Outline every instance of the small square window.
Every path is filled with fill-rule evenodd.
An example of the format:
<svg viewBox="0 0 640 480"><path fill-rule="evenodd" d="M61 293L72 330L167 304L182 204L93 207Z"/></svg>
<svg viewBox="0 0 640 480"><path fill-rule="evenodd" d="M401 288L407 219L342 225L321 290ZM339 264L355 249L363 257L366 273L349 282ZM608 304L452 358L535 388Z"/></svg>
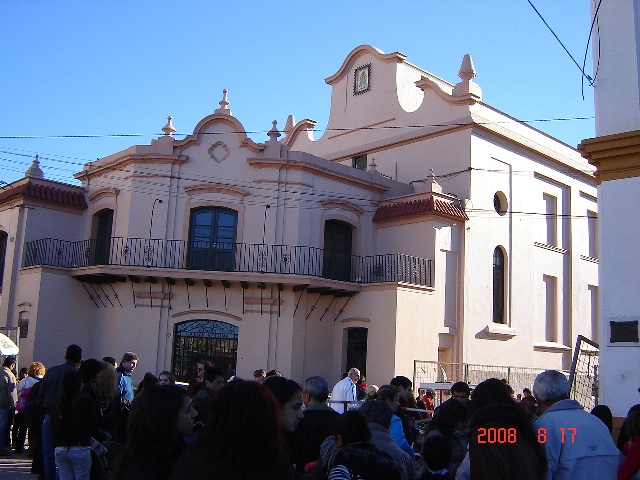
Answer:
<svg viewBox="0 0 640 480"><path fill-rule="evenodd" d="M352 158L352 167L355 168L365 171L366 171L367 167L367 155L365 154L363 155L359 155Z"/></svg>

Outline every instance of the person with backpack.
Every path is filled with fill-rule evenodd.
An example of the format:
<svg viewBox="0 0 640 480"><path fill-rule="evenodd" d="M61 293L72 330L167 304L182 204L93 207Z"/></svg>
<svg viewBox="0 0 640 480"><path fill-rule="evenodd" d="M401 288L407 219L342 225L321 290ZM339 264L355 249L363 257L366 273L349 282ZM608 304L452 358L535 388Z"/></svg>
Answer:
<svg viewBox="0 0 640 480"><path fill-rule="evenodd" d="M14 421L14 449L15 453L23 453L28 427L26 418L29 404L29 395L34 385L42 379L46 371L45 366L40 362L32 362L27 370L27 376L21 379L17 385L18 400L16 404L16 415Z"/></svg>

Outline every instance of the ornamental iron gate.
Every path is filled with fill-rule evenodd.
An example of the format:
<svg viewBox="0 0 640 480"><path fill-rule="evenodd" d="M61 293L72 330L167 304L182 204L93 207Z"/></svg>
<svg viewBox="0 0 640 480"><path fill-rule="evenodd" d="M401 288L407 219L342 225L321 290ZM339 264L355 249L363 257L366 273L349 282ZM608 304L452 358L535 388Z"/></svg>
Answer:
<svg viewBox="0 0 640 480"><path fill-rule="evenodd" d="M225 322L210 320L193 320L176 324L174 328L174 342L172 366L172 370L178 381L189 381L197 376L197 362L208 360L215 366L223 370L228 377L235 375L237 358L238 333L239 327Z"/></svg>

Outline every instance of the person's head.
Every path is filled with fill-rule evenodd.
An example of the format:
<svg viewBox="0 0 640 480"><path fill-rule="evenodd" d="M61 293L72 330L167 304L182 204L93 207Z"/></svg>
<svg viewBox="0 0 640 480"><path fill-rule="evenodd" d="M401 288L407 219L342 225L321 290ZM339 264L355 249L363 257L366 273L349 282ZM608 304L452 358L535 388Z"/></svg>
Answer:
<svg viewBox="0 0 640 480"><path fill-rule="evenodd" d="M612 413L609 407L605 405L596 405L591 411L590 413L600 419L607 427L610 433L612 432L613 428L613 418Z"/></svg>
<svg viewBox="0 0 640 480"><path fill-rule="evenodd" d="M65 360L69 363L77 364L81 362L82 358L82 348L75 344L72 344L67 347L65 355Z"/></svg>
<svg viewBox="0 0 640 480"><path fill-rule="evenodd" d="M275 376L277 376L282 377L283 375L280 371L276 369L272 369L265 374L265 379L268 378Z"/></svg>
<svg viewBox="0 0 640 480"><path fill-rule="evenodd" d="M168 371L163 371L159 374L158 379L158 383L161 385L171 385L175 384L176 380L175 376L170 372Z"/></svg>
<svg viewBox="0 0 640 480"><path fill-rule="evenodd" d="M460 432L465 430L469 419L469 411L466 404L456 400L450 399L440 405L434 414L434 416L428 428L430 430L437 430L445 436L450 437L454 435L454 431Z"/></svg>
<svg viewBox="0 0 640 480"><path fill-rule="evenodd" d="M102 371L106 367L105 363L100 361L96 359L86 359L79 368L79 372L82 379L82 383L88 385L95 385L99 383L99 378Z"/></svg>
<svg viewBox="0 0 640 480"><path fill-rule="evenodd" d="M541 412L545 411L558 401L569 398L569 387L567 379L564 374L555 370L546 370L538 375L535 380L533 386L533 394L536 399Z"/></svg>
<svg viewBox="0 0 640 480"><path fill-rule="evenodd" d="M495 378L490 378L477 385L473 393L473 397L468 404L471 415L478 410L492 403L500 403L510 405L514 403L507 385L503 382Z"/></svg>
<svg viewBox="0 0 640 480"><path fill-rule="evenodd" d="M399 391L395 386L391 385L382 385L377 391L375 395L372 399L379 400L385 402L390 406L391 410L395 413L399 406Z"/></svg>
<svg viewBox="0 0 640 480"><path fill-rule="evenodd" d="M433 389L429 388L427 388L426 390L425 388L424 396L428 397L429 398L434 398L435 394L435 392Z"/></svg>
<svg viewBox="0 0 640 480"><path fill-rule="evenodd" d="M226 383L223 371L216 367L207 367L202 378L203 378L205 388L215 393L219 391Z"/></svg>
<svg viewBox="0 0 640 480"><path fill-rule="evenodd" d="M183 448L182 437L190 435L193 427L193 421L197 414L192 407L186 389L176 385L163 386L159 385L153 385L141 392L132 403L127 422L127 441L124 447L123 452L113 474L113 478L120 478L123 472L133 463L137 461L150 462L162 470L170 470Z"/></svg>
<svg viewBox="0 0 640 480"><path fill-rule="evenodd" d="M379 388L378 386L374 384L369 384L365 390L366 397L369 398L375 397L376 394Z"/></svg>
<svg viewBox="0 0 640 480"><path fill-rule="evenodd" d="M358 368L352 367L348 372L347 376L351 379L354 384L357 383L357 382L360 377L360 372Z"/></svg>
<svg viewBox="0 0 640 480"><path fill-rule="evenodd" d="M531 390L528 388L524 388L522 393L524 397L531 397L532 395Z"/></svg>
<svg viewBox="0 0 640 480"><path fill-rule="evenodd" d="M329 395L329 387L328 382L323 376L312 376L305 381L303 389L303 396L304 404L307 406L314 404L325 404Z"/></svg>
<svg viewBox="0 0 640 480"><path fill-rule="evenodd" d="M211 362L206 360L202 360L197 362L196 371L197 369L197 378L201 381L203 381L204 373L206 369L212 366Z"/></svg>
<svg viewBox="0 0 640 480"><path fill-rule="evenodd" d="M151 386L158 384L159 380L158 379L153 373L149 372L146 372L143 378L142 385L142 387L145 389L150 387Z"/></svg>
<svg viewBox="0 0 640 480"><path fill-rule="evenodd" d="M293 432L299 422L303 417L302 404L303 406L302 388L293 380L282 377L275 376L273 377L268 377L262 384L269 389L281 406L281 415L282 429L285 431Z"/></svg>
<svg viewBox="0 0 640 480"><path fill-rule="evenodd" d="M24 367L20 369L19 374L19 379L22 379L28 376L28 368L26 367Z"/></svg>
<svg viewBox="0 0 640 480"><path fill-rule="evenodd" d="M28 375L34 377L42 377L46 374L46 369L44 365L40 362L32 362L29 367L28 370Z"/></svg>
<svg viewBox="0 0 640 480"><path fill-rule="evenodd" d="M14 356L6 356L3 362L3 366L11 370L11 369L15 368L16 361L16 357Z"/></svg>
<svg viewBox="0 0 640 480"><path fill-rule="evenodd" d="M635 410L628 413L625 422L625 428L626 432L630 439L634 440L640 436L640 411Z"/></svg>
<svg viewBox="0 0 640 480"><path fill-rule="evenodd" d="M425 440L422 446L422 457L430 471L434 472L448 468L452 453L452 447L450 442L445 437L438 435L434 435L425 439Z"/></svg>
<svg viewBox="0 0 640 480"><path fill-rule="evenodd" d="M452 398L465 404L468 402L470 396L471 390L469 386L466 382L460 381L453 384L450 389L451 394Z"/></svg>
<svg viewBox="0 0 640 480"><path fill-rule="evenodd" d="M408 378L404 376L396 376L391 380L390 384L396 387L398 390L400 398L404 401L408 401L411 396L412 398L412 381Z"/></svg>
<svg viewBox="0 0 640 480"><path fill-rule="evenodd" d="M118 373L115 367L109 363L104 362L104 367L100 373L97 388L97 392L100 397L106 399L114 398L118 392Z"/></svg>
<svg viewBox="0 0 640 480"><path fill-rule="evenodd" d="M120 365L125 371L130 373L134 371L137 365L139 358L134 352L126 352L123 356Z"/></svg>
<svg viewBox="0 0 640 480"><path fill-rule="evenodd" d="M380 400L366 401L358 410L362 413L369 423L374 423L379 424L389 430L392 417L394 413L388 403Z"/></svg>
<svg viewBox="0 0 640 480"><path fill-rule="evenodd" d="M282 446L281 427L280 423L281 407L271 391L260 383L237 379L227 383L214 398L212 402L207 423L197 438L195 448L218 462L224 473L242 478L256 478L277 463Z"/></svg>
<svg viewBox="0 0 640 480"><path fill-rule="evenodd" d="M114 357L110 356L106 356L102 358L103 362L107 363L115 367L117 366L117 363Z"/></svg>
<svg viewBox="0 0 640 480"><path fill-rule="evenodd" d="M264 369L258 369L253 372L254 381L261 382L263 381L266 375L266 373Z"/></svg>
<svg viewBox="0 0 640 480"><path fill-rule="evenodd" d="M339 450L353 443L368 443L371 438L371 432L368 426L367 420L359 410L350 410L339 416L334 423L334 436L336 447Z"/></svg>

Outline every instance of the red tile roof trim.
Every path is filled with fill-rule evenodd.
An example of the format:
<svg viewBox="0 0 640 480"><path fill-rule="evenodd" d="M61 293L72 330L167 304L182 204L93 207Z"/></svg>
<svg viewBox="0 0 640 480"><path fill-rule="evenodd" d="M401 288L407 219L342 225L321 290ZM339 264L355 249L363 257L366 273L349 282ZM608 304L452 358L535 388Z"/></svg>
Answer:
<svg viewBox="0 0 640 480"><path fill-rule="evenodd" d="M432 213L449 218L460 220L468 220L469 218L463 210L452 203L430 197L431 198L404 202L391 203L378 207L373 219L374 222L411 215L426 213Z"/></svg>
<svg viewBox="0 0 640 480"><path fill-rule="evenodd" d="M30 181L22 185L10 189L0 193L0 203L22 196L46 201L47 202L69 206L84 209L88 207L85 197L83 193L45 185L36 184Z"/></svg>

